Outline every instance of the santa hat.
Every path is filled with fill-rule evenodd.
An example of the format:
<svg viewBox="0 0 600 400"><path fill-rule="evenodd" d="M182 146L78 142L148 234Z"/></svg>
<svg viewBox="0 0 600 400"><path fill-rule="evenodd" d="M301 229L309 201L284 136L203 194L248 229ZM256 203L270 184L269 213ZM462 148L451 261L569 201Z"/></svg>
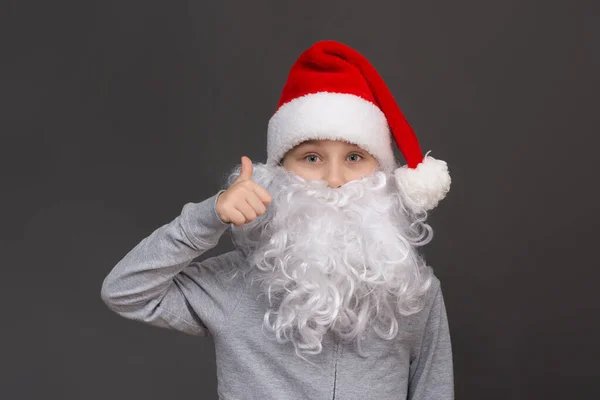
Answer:
<svg viewBox="0 0 600 400"><path fill-rule="evenodd" d="M367 59L354 49L334 41L322 41L316 43L303 53L292 67L276 110L268 125L267 148L267 165L277 165L288 151L304 141L318 139L343 140L360 146L375 157L383 169L394 172L397 186L407 205L416 212L433 209L449 190L451 181L446 162L423 154L415 134L398 106L384 81ZM398 168L393 152L393 142L397 145L407 164Z"/></svg>

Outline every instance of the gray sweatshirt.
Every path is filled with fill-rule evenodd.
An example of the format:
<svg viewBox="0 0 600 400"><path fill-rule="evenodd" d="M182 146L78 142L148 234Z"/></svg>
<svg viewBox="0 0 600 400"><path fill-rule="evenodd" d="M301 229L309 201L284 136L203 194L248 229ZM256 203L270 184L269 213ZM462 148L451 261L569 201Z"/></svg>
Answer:
<svg viewBox="0 0 600 400"><path fill-rule="evenodd" d="M357 354L354 345L341 342L332 334L325 335L321 354L305 356L313 365L296 356L292 343L280 344L268 338L262 330L263 316L268 307L266 296L260 296L260 289L241 273L232 278L228 272L248 267L241 252L236 250L200 261L194 260L215 246L229 225L222 222L215 212L216 194L202 202L184 204L180 215L170 222L158 228L126 254L114 267L102 284L101 297L109 308L123 317L197 336L214 338L219 398L224 400L257 399L297 400L302 399L378 400L427 399L445 400L454 398L452 353L447 317L439 280L435 277L424 309L417 314L399 319L399 334L391 341L380 339L373 331L363 343L363 350L369 356L365 358Z"/></svg>

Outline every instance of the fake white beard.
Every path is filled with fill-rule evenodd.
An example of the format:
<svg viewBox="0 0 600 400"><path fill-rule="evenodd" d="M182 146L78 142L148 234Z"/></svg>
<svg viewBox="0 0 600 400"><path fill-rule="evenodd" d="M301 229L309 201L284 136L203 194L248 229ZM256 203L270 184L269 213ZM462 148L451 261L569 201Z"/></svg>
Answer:
<svg viewBox="0 0 600 400"><path fill-rule="evenodd" d="M370 326L383 339L391 340L398 334L398 316L416 313L423 308L423 296L430 286L432 272L415 248L431 241L432 229L424 222L426 215L413 215L403 206L392 175L379 170L371 176L349 182L340 188L329 188L325 181L307 181L279 166L269 167L263 164L254 164L253 180L268 190L274 200L267 207L267 213L242 227L232 227L232 236L235 245L245 253L252 268L252 276L259 281L271 307L264 315L263 327L272 332L280 343L291 341L297 353L316 354L321 353L323 336L329 329L348 342L355 339L358 352L362 355L361 344L366 331ZM240 169L239 165L229 176L229 185L237 178Z"/></svg>

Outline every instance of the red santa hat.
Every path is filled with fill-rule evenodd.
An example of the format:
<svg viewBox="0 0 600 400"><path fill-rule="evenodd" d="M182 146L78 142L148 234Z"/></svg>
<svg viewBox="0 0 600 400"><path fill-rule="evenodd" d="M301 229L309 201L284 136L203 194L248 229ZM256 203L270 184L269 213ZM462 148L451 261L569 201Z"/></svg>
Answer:
<svg viewBox="0 0 600 400"><path fill-rule="evenodd" d="M385 170L394 172L397 186L407 205L415 212L433 209L449 190L451 181L446 162L423 154L415 134L398 106L384 81L367 59L354 49L335 41L322 41L316 43L300 55L290 72L275 113L269 121L267 140L267 165L277 165L288 151L304 141L318 139L343 140L360 146L374 156ZM407 164L398 168L393 152L393 142L397 145Z"/></svg>

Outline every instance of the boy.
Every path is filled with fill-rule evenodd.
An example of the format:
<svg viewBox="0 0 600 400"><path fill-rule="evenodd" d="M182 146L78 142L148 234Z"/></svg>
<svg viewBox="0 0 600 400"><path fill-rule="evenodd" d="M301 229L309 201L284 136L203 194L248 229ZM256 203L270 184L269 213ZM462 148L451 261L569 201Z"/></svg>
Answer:
<svg viewBox="0 0 600 400"><path fill-rule="evenodd" d="M201 202L185 204L179 217L148 235L115 266L103 283L102 298L110 308L124 317L196 335L213 337L216 350L219 398L226 399L452 399L454 394L450 336L440 283L416 250L431 240L431 229L425 222L426 212L436 206L449 189L450 179L445 162L422 155L414 134L386 86L370 63L353 49L331 40L317 43L303 53L291 69L278 106L268 125L267 163L254 165L246 156L231 174L226 189ZM229 226L236 250L200 262L192 261L215 245ZM397 168L391 143L397 143L408 165Z"/></svg>

